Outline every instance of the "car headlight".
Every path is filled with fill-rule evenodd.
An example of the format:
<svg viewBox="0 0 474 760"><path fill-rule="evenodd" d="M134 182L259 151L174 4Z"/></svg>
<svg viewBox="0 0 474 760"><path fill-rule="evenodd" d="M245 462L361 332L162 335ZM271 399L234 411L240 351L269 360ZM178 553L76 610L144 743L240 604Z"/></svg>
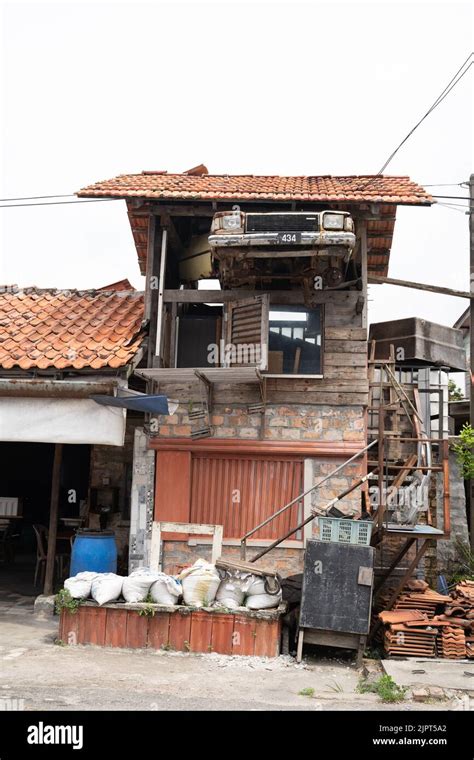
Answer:
<svg viewBox="0 0 474 760"><path fill-rule="evenodd" d="M219 212L214 216L211 228L211 233L226 232L243 232L243 214L236 210L229 212Z"/></svg>
<svg viewBox="0 0 474 760"><path fill-rule="evenodd" d="M343 214L333 213L325 213L323 217L323 225L324 229L329 230L344 230L344 220L345 218Z"/></svg>
<svg viewBox="0 0 474 760"><path fill-rule="evenodd" d="M350 232L354 232L354 224L353 220L350 216L346 216L344 220L344 230Z"/></svg>

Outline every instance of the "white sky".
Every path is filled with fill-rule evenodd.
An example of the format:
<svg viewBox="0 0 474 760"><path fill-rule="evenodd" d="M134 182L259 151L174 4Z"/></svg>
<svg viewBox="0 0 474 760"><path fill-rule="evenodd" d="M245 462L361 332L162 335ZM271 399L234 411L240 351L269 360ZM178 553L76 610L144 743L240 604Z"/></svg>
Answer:
<svg viewBox="0 0 474 760"><path fill-rule="evenodd" d="M98 180L145 169L183 171L203 161L211 173L295 174L375 174L388 155L440 93L472 49L472 14L468 4L442 3L229 4L222 1L216 4L112 3L2 3L2 147L1 198L71 192ZM57 287L93 288L126 277L137 287L144 287L123 202L114 202L0 210L2 229L0 283ZM391 276L469 290L468 217L460 210L401 207L398 212L390 271ZM472 168L472 70L399 152L386 173L408 174L419 183L456 183L466 180ZM416 315L451 325L468 304L464 300L386 286L370 286L370 322ZM439 187L431 192L466 196L465 187Z"/></svg>

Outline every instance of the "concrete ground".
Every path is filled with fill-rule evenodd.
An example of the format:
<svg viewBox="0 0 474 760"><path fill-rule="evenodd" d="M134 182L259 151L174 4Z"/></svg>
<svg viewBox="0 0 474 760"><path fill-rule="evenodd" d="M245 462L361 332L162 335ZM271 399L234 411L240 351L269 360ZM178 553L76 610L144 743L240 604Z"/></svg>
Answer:
<svg viewBox="0 0 474 760"><path fill-rule="evenodd" d="M376 694L358 694L356 689L362 674L354 668L350 655L333 660L311 655L299 666L292 657L280 657L275 659L231 657L215 654L203 655L146 650L121 650L88 646L67 647L56 644L58 618L39 619L34 615L30 598L5 591L0 602L0 700L8 700L5 705L17 704L25 710L272 710L400 710L404 711L423 710L470 709L459 700L464 692L450 692L441 700L429 700L429 704L414 702L408 692L405 701L394 705L384 704ZM379 662L367 661L366 666L374 675L382 671ZM304 690L315 690L306 696L299 693Z"/></svg>

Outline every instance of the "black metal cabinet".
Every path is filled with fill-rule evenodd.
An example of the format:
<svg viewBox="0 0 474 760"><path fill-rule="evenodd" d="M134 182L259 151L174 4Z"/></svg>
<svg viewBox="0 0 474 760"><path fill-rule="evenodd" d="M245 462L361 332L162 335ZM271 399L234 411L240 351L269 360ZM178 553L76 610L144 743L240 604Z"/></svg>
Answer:
<svg viewBox="0 0 474 760"><path fill-rule="evenodd" d="M300 615L299 659L300 660L304 638L310 643L359 649L359 654L363 649L369 628L372 597L374 553L373 547L314 540L309 540L306 546Z"/></svg>

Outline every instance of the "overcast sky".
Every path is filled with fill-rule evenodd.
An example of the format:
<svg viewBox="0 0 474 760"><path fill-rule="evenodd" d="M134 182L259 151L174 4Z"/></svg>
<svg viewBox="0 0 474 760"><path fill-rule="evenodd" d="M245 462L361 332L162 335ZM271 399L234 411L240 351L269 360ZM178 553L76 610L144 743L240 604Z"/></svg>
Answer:
<svg viewBox="0 0 474 760"><path fill-rule="evenodd" d="M221 3L114 3L2 4L2 198L71 193L92 182L124 173L161 168L177 173L203 162L212 173L335 175L376 173L392 150L436 98L473 48L470 5L450 3L345 4ZM90 288L128 277L135 287L143 287L123 201L49 207L0 209L2 228L0 283L52 287ZM401 207L398 211L390 269L391 276L468 290L468 218L462 209ZM406 174L419 183L460 183L472 172L472 70L399 152L386 173ZM451 325L467 305L465 300L386 286L370 286L370 322L416 315ZM429 188L433 193L466 196L466 187Z"/></svg>

